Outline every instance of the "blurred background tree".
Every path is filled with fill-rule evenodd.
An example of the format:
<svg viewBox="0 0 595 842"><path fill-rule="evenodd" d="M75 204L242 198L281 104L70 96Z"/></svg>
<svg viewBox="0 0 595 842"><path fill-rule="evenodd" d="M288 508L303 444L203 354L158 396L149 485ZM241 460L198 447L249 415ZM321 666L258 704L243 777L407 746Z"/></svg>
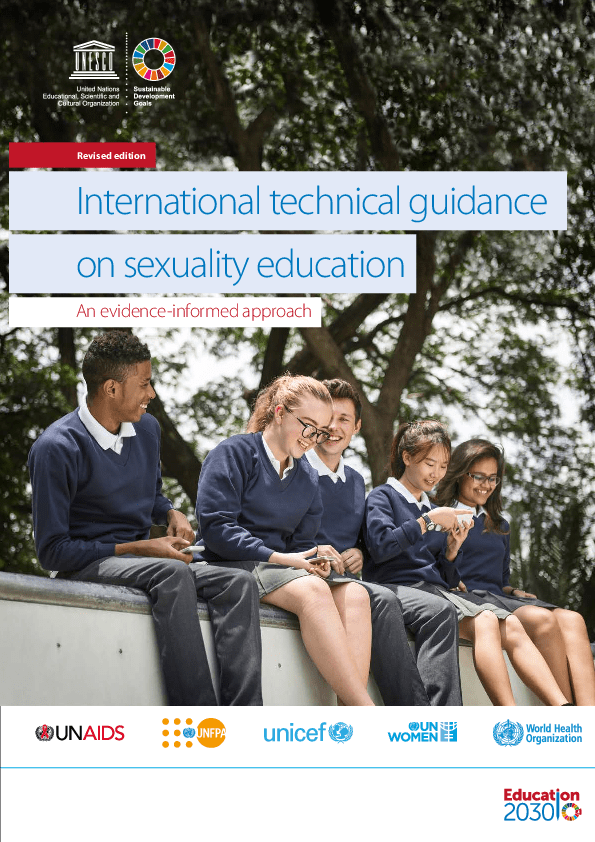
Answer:
<svg viewBox="0 0 595 842"><path fill-rule="evenodd" d="M479 431L504 443L512 458L507 497L514 520L513 552L518 584L587 612L595 629L591 491L595 473L589 447L595 427L593 280L594 275L595 15L593 2L478 0L431 2L240 0L191 4L166 0L155 10L140 2L0 2L0 12L9 25L3 34L4 94L0 128L5 148L8 140L157 140L159 166L167 169L312 170L567 170L570 223L567 232L417 232L417 294L325 295L322 328L197 331L171 355L171 331L149 341L156 356L159 398L151 405L163 428L163 467L176 502L191 509L202 457L221 437L243 430L256 390L284 371L347 378L358 385L364 398L364 425L357 449L373 485L384 480L388 447L397 421L433 415L449 420L454 440ZM76 374L90 332L68 329L37 331L4 329L0 342L0 415L6 434L0 496L9 534L1 533L3 569L33 569L25 454L39 431L76 403ZM121 70L126 30L132 43L153 32L171 40L177 53L176 71L167 79L177 99L143 108L60 109L42 93L67 90L73 45L94 37L116 45ZM7 248L0 249L0 273L8 290ZM238 360L233 376L215 373L226 359ZM2 175L3 226L7 227L7 178Z"/></svg>

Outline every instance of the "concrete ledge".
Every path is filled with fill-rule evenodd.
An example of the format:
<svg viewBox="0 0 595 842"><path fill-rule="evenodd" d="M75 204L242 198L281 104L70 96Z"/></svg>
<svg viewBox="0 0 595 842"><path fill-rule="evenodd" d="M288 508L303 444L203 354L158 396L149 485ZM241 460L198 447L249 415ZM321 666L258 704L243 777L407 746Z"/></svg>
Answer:
<svg viewBox="0 0 595 842"><path fill-rule="evenodd" d="M144 591L124 586L74 581L21 574L9 574L0 572L0 599L15 601L59 605L66 607L72 607L151 615L150 600ZM260 604L260 620L261 626L280 628L299 629L299 624L296 616L280 608ZM209 616L206 604L200 598L197 602L198 613L201 620L209 621Z"/></svg>
<svg viewBox="0 0 595 842"><path fill-rule="evenodd" d="M148 598L144 592L132 588L0 572L0 705L166 705L154 627ZM265 705L336 705L336 698L305 651L296 616L275 607L260 605L260 619L263 647L263 695ZM489 700L475 672L470 645L462 641L459 652L464 705L490 705ZM214 687L218 690L218 670L207 606L198 601L198 611ZM539 701L524 685L508 664L513 691L518 705L540 705ZM371 677L368 690L377 704L383 704Z"/></svg>

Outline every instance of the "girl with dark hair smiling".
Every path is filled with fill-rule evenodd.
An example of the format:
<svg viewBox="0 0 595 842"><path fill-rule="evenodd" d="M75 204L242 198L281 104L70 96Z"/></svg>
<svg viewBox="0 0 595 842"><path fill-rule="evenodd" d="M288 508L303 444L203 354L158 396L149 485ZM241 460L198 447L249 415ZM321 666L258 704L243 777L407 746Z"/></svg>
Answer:
<svg viewBox="0 0 595 842"><path fill-rule="evenodd" d="M545 704L555 706L569 703L542 656L525 632L519 620L506 609L487 600L451 590L459 584L460 578L456 564L459 560L461 547L473 529L473 508L459 509L452 506L433 506L427 495L445 475L450 461L450 440L445 426L432 420L402 424L394 438L391 449L391 475L387 483L374 489L366 501L366 541L371 558L365 570L367 578L393 588L400 599L406 598L409 591L416 590L419 595L448 601L456 609L461 637L471 641L476 671L493 705L514 705L515 701L502 651L506 651L520 678Z"/></svg>
<svg viewBox="0 0 595 842"><path fill-rule="evenodd" d="M466 587L475 595L513 612L544 657L557 683L568 699L574 698L576 705L595 705L595 670L585 623L581 615L540 600L535 595L510 586L510 531L508 522L502 516L501 490L505 464L503 450L487 440L477 438L461 443L454 451L448 469L436 492L435 502L439 505L459 506L474 511L474 527L465 543L464 553L457 561L457 569Z"/></svg>

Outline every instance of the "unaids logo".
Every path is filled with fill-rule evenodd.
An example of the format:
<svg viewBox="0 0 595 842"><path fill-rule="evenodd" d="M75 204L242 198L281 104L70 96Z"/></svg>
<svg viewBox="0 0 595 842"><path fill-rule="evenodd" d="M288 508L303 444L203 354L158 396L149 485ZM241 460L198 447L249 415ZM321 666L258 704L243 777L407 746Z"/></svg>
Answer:
<svg viewBox="0 0 595 842"><path fill-rule="evenodd" d="M38 740L44 742L50 741L54 735L54 729L46 724L36 727L35 733Z"/></svg>
<svg viewBox="0 0 595 842"><path fill-rule="evenodd" d="M524 734L524 730L521 724L507 719L505 722L500 722L495 725L493 731L493 738L500 746L517 746L522 741Z"/></svg>
<svg viewBox="0 0 595 842"><path fill-rule="evenodd" d="M332 740L339 743L344 743L350 740L353 734L353 727L343 722L339 722L329 727L328 732Z"/></svg>

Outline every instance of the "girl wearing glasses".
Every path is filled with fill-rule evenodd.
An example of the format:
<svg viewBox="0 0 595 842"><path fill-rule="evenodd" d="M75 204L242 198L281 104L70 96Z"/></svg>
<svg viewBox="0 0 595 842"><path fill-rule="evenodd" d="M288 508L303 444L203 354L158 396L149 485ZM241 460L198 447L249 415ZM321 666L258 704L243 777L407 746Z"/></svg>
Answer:
<svg viewBox="0 0 595 842"><path fill-rule="evenodd" d="M322 675L345 705L369 706L374 704L367 692L371 645L370 603L366 590L356 582L338 577L327 584L330 568L330 561L317 558L316 537L322 516L322 506L316 472L302 456L305 452L330 435L326 430L332 419L332 399L325 386L311 377L285 375L278 378L258 395L246 434L234 436L218 445L205 459L198 484L196 513L199 526L196 540L206 546L201 557L206 561L225 566L239 565L253 572L258 584L261 601L294 612L299 618L302 637L307 650Z"/></svg>
<svg viewBox="0 0 595 842"><path fill-rule="evenodd" d="M402 425L393 439L390 459L391 475L387 483L374 489L366 501L365 532L370 559L364 567L365 577L392 588L400 599L408 599L411 591L417 592L418 599L434 600L438 597L451 603L458 616L460 636L472 642L476 671L493 705L515 705L502 648L506 651L519 677L548 705L563 705L569 702L556 682L546 662L524 630L519 620L506 609L485 598L450 590L461 581L457 566L461 556L459 550L475 531L472 518L474 507L433 506L427 495L445 475L450 459L451 443L445 427L437 421L421 421Z"/></svg>
<svg viewBox="0 0 595 842"><path fill-rule="evenodd" d="M474 525L465 542L464 552L457 562L458 572L469 591L513 612L546 660L557 683L568 699L574 698L576 705L595 705L595 671L585 622L580 614L537 599L535 595L513 587L509 584L510 566L510 531L508 522L502 517L501 487L504 470L504 454L500 448L483 439L472 439L461 444L454 450L447 472L437 489L435 501L440 505L459 506L474 510Z"/></svg>

